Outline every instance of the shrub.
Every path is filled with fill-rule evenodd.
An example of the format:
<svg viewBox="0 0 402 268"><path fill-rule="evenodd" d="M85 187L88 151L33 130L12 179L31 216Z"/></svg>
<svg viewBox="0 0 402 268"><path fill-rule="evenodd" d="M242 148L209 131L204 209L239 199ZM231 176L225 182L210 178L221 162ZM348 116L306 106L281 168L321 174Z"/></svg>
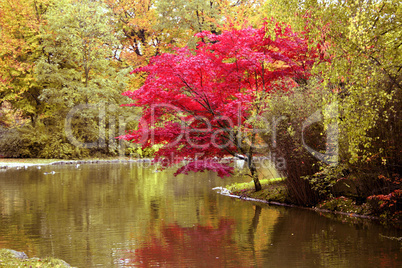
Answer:
<svg viewBox="0 0 402 268"><path fill-rule="evenodd" d="M18 130L14 128L8 129L1 127L0 128L0 155L11 158L22 157L21 154L21 146L22 142L20 134Z"/></svg>
<svg viewBox="0 0 402 268"><path fill-rule="evenodd" d="M398 189L386 195L372 195L367 198L368 203L373 214L381 217L387 219L401 220L402 202L402 190Z"/></svg>
<svg viewBox="0 0 402 268"><path fill-rule="evenodd" d="M303 141L316 151L323 152L325 145L324 136L325 132L323 123L316 123L312 124L303 131L303 122L313 114L322 108L323 98L326 92L319 88L317 81L311 81L306 85L297 88L292 92L282 92L278 91L274 93L269 103L269 109L265 114L266 120L273 122L270 129L262 136L271 152L275 152L276 158L283 157L286 163L286 168L283 175L286 179L285 182L290 196L294 203L302 205L313 205L318 202L319 198L316 190L314 190L308 180L305 180L305 176L312 175L319 171L320 165L318 160L306 150ZM281 118L280 122L277 118Z"/></svg>

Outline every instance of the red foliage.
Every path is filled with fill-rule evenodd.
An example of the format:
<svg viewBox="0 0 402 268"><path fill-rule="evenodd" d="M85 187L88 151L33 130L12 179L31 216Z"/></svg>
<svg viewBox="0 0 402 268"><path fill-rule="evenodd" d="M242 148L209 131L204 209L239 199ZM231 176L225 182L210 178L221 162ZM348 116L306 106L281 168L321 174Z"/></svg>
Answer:
<svg viewBox="0 0 402 268"><path fill-rule="evenodd" d="M221 219L217 227L197 225L191 228L187 228L174 224L162 227L161 233L161 237L155 238L141 247L134 250L125 251L121 260L126 266L145 267L157 266L160 267L191 267L200 264L207 264L212 267L222 267L226 266L241 267L247 267L243 260L248 258L240 255L237 246L232 239L234 225L234 221L229 219Z"/></svg>
<svg viewBox="0 0 402 268"><path fill-rule="evenodd" d="M251 119L262 114L265 109L269 92L280 90L287 91L298 84L294 81L309 78L309 70L318 56L316 52L309 49L307 40L300 35L293 32L290 27L277 24L273 29L275 38L271 38L267 33L270 27L266 23L258 29L249 28L238 30L234 28L219 35L203 32L196 35L202 40L194 51L187 47L175 49L175 54L164 53L153 58L147 66L136 69L131 73L148 73L147 79L141 88L123 93L134 101L131 106L143 107L142 121L137 130L132 130L121 138L140 144L145 148L157 144L165 145L156 153L156 160L173 155L177 157L188 157L201 160L228 155L249 154L242 149L244 139L250 141L250 134L255 135ZM221 170L220 175L227 176L226 172L216 166L207 166L203 169ZM193 166L190 170L197 171Z"/></svg>
<svg viewBox="0 0 402 268"><path fill-rule="evenodd" d="M396 218L400 216L402 208L402 190L398 189L386 195L373 195L368 197L367 199L372 209L375 214L387 214L387 217L394 218Z"/></svg>
<svg viewBox="0 0 402 268"><path fill-rule="evenodd" d="M175 176L179 174L188 174L189 171L197 172L207 170L216 172L220 178L227 177L231 176L234 170L234 168L214 161L203 161L197 160L199 161L194 161L180 168L176 171Z"/></svg>

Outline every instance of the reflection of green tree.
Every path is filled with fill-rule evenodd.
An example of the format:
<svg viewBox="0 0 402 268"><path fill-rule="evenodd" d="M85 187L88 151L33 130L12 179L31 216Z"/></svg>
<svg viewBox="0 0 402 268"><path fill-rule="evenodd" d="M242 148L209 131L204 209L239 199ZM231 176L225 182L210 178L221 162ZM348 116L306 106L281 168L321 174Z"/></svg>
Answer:
<svg viewBox="0 0 402 268"><path fill-rule="evenodd" d="M8 221L0 218L0 248L6 248L10 249L17 248L24 252L34 252L34 239L30 238L30 235L20 228L14 225L10 225Z"/></svg>
<svg viewBox="0 0 402 268"><path fill-rule="evenodd" d="M100 252L110 251L114 244L121 240L121 233L129 234L134 229L138 228L146 222L150 222L152 208L149 204L157 202L164 193L166 174L158 173L153 173L151 169L130 168L129 165L108 165L90 166L81 165L79 169L74 166L61 168L52 166L39 170L32 168L28 172L20 170L11 170L4 174L7 179L1 177L0 182L0 207L2 214L13 219L8 223L2 224L1 230L5 230L4 240L18 239L22 245L14 247L25 251L30 255L38 254L44 256L51 254L58 256L68 253L75 258L67 261L79 263L86 259L87 265L92 266L97 263L107 263L111 261ZM14 237L11 230L6 229L16 223L20 230L34 230L34 233L28 233L25 238ZM27 241L28 237L33 237L33 240L40 239L48 242L35 252L29 244L34 241ZM55 175L44 175L45 171L56 170ZM115 234L109 230L119 230Z"/></svg>
<svg viewBox="0 0 402 268"><path fill-rule="evenodd" d="M216 186L230 184L231 180L239 182L239 178L222 180L211 173L203 173L174 177L171 170L156 173L154 167L146 168L137 168L137 163L114 165L81 165L78 169L73 165L64 167L48 166L39 170L34 167L27 170L10 170L0 174L0 212L3 216L0 220L0 245L7 245L16 250L24 251L30 256L36 255L42 257L51 255L65 260L73 265L80 267L92 267L98 264L113 266L116 258L109 256L114 252L129 248L134 250L144 243L149 243L149 236L159 240L164 235L160 232L164 227L177 225L188 230L195 227L220 230L222 218L234 220L236 224L230 227L234 234L225 238L231 248L240 250L250 257L255 252L257 260L269 240L279 213L276 209L261 209L258 225L252 223L255 212L253 207L248 203L220 196L210 189ZM56 171L55 175L44 175L44 172ZM254 245L249 244L254 238Z"/></svg>
<svg viewBox="0 0 402 268"><path fill-rule="evenodd" d="M289 209L279 217L273 233L271 244L264 253L263 258L266 266L275 264L276 267L296 267L303 264L303 267L399 267L402 262L400 255L401 248L397 241L387 241L379 236L380 230L385 231L380 226L371 222L365 221L365 225L361 224L348 224L324 218L314 212L310 212L297 209ZM394 235L397 230L393 229L385 229L390 235Z"/></svg>
<svg viewBox="0 0 402 268"><path fill-rule="evenodd" d="M312 267L331 266L363 267L367 263L376 268L385 263L396 266L401 263L399 242L379 237L380 229L375 225L349 225L321 217L313 212L264 206L260 208L249 203L217 195L211 188L240 180L234 177L224 181L212 174L203 173L174 177L173 171L155 172L154 167L142 169L133 164L121 165L81 165L78 169L74 166L57 167L49 166L41 169L15 170L0 173L0 246L26 252L30 257L34 255L41 257L52 255L79 267L93 267L99 264L108 267L116 266L119 258L124 257L133 262L140 261L130 253L142 252L142 261L161 260L158 252L178 251L187 262L212 263L208 265L275 267L293 267L301 264ZM381 234L390 237L401 237L395 229L381 229ZM178 257L170 256L170 262L176 262ZM53 175L43 175L52 170L57 172ZM221 255L214 256L214 251ZM191 249L196 244L198 248Z"/></svg>
<svg viewBox="0 0 402 268"><path fill-rule="evenodd" d="M340 226L331 226L330 230L323 230L314 234L311 239L311 244L308 250L316 253L320 255L319 264L325 267L331 266L336 267L399 267L402 263L400 255L400 250L397 246L397 243L388 243L388 241L382 241L378 234L370 239L371 246L367 245L367 238L365 230L360 230L357 232L357 236L347 233L349 232L337 234L343 228ZM351 257L357 255L349 254L352 252L357 252L364 256L359 257L361 258Z"/></svg>

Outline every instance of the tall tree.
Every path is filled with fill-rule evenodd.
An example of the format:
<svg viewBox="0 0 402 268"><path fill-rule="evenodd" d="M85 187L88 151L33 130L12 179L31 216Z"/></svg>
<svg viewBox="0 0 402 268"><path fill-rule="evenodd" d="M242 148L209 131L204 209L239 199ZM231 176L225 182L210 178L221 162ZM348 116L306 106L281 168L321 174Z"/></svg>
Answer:
<svg viewBox="0 0 402 268"><path fill-rule="evenodd" d="M121 62L126 62L132 66L142 66L147 64L150 57L154 56L161 50L161 31L156 30L154 26L156 25L158 18L156 11L154 0L128 1L130 0L104 0L105 4L109 7L110 11L109 15L113 18L114 22L115 31L120 32L117 37L119 38L120 48L118 57Z"/></svg>
<svg viewBox="0 0 402 268"><path fill-rule="evenodd" d="M171 1L158 1L157 4L158 13L162 15L160 19L160 26L171 30L175 28L182 30L194 32L201 32L205 30L213 31L216 27L216 25L212 23L211 18L218 18L219 14L218 4L217 1L194 0L190 1L180 0L172 3Z"/></svg>
<svg viewBox="0 0 402 268"><path fill-rule="evenodd" d="M306 29L310 40L318 40L318 48L330 59L324 64L317 65L312 72L322 83L311 86L320 87L328 93L317 101L323 107L330 103L336 104L338 115L325 122L324 130L332 124L338 125L339 163L335 166L323 166L323 173L312 178L312 185L321 192L332 193L332 187L338 179L352 173L358 193L362 199L373 193L388 194L399 187L399 181L401 165L399 153L401 149L399 138L401 130L400 109L402 72L401 63L401 8L400 1L322 1L310 0L308 1L289 1L289 10L282 10L276 6L277 1L267 1L265 7L267 11L279 11L279 17L289 17L289 22L299 29ZM306 179L299 176L298 184L294 189L299 190ZM280 107L279 113L286 109ZM295 107L292 102L288 107ZM284 151L290 147L285 145ZM297 145L303 147L302 142Z"/></svg>
<svg viewBox="0 0 402 268"><path fill-rule="evenodd" d="M360 173L365 165L370 164L367 172L373 173L374 169L382 169L388 178L400 168L401 164L397 155L400 150L399 134L401 128L400 119L400 103L402 84L402 69L401 64L402 58L402 47L400 38L402 31L402 7L399 1L392 0L388 1L347 1L325 2L321 9L316 9L312 15L311 24L315 25L318 20L328 25L327 32L328 53L332 55L332 62L326 66L320 66L318 70L322 72L325 84L335 92L332 100L338 101L341 115L338 121L341 132L341 156L344 164L351 167L356 163Z"/></svg>
<svg viewBox="0 0 402 268"><path fill-rule="evenodd" d="M161 29L166 33L163 37L166 43L170 43L179 46L189 45L194 47L196 40L192 35L204 31L210 31L216 34L220 33L228 25L255 25L253 18L256 14L263 0L246 0L242 1L222 0L195 0L189 1L181 0L172 2L172 1L161 0L156 2L156 6L159 16L157 25L157 29Z"/></svg>
<svg viewBox="0 0 402 268"><path fill-rule="evenodd" d="M69 111L78 105L95 108L95 110L88 109L80 111L74 114L75 122L74 136L84 142L88 142L99 139L99 129L103 129L106 122L99 119L100 113L96 105L118 105L123 102L121 93L125 87L126 76L127 72L123 69L119 71L115 58L115 53L119 49L117 40L118 34L114 31L111 18L107 14L108 10L106 6L96 1L87 0L83 1L62 0L49 7L46 17L49 23L43 29L43 45L45 54L38 62L35 68L37 79L43 86L40 98L50 105L46 115L46 124L60 127L59 131L63 133L64 121ZM113 108L115 115L123 113L117 108Z"/></svg>
<svg viewBox="0 0 402 268"><path fill-rule="evenodd" d="M0 5L0 102L10 102L12 110L19 110L22 116L31 118L33 124L46 105L39 99L41 89L41 85L36 81L33 69L37 60L42 54L41 46L40 27L46 23L43 17L50 2L47 0L34 0L22 1L18 0L14 1L1 0Z"/></svg>
<svg viewBox="0 0 402 268"><path fill-rule="evenodd" d="M310 69L316 56L314 52L309 50L307 40L295 33L288 27L265 24L258 29L248 28L237 30L224 31L219 36L206 31L196 35L201 40L194 52L187 47L177 48L174 54L166 53L153 58L149 65L136 69L135 73L145 72L149 74L143 86L137 90L124 93L135 101L133 105L143 107L143 122L138 130L134 130L122 138L141 144L145 149L156 143L164 146L156 153L156 160L164 162L168 158L191 157L194 161L179 169L177 173L185 173L189 171L212 170L217 171L219 176L229 175L231 169L210 160L214 157L235 156L246 159L257 191L261 189L254 160L257 149L257 139L260 117L264 111L271 92L278 90L287 90L296 85L295 80L308 78ZM275 27L275 39L265 35L270 27Z"/></svg>

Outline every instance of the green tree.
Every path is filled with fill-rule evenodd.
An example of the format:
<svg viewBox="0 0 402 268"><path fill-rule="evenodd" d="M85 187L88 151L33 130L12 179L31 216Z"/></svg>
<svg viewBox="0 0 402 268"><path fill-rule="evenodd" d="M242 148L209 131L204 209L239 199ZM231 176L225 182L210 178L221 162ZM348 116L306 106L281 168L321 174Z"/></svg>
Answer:
<svg viewBox="0 0 402 268"><path fill-rule="evenodd" d="M104 6L95 1L67 1L60 1L49 9L47 16L48 24L44 29L44 38L43 45L45 53L36 66L36 71L39 81L43 82L45 88L42 93L42 98L46 99L49 103L60 104L70 107L78 103L93 103L103 99L112 102L116 100L112 97L118 95L119 81L118 71L113 65L114 53L117 49L117 38L112 28Z"/></svg>
<svg viewBox="0 0 402 268"><path fill-rule="evenodd" d="M358 195L363 198L375 193L387 194L398 188L399 172L401 165L398 154L401 150L399 139L401 128L400 118L401 78L401 8L400 1L296 1L266 1L262 8L265 13L290 23L294 29L304 30L311 41L311 46L316 46L327 61L315 66L313 72L316 79L312 79L308 85L302 83L296 94L283 96L279 94L273 98L276 102L267 117L285 115L292 127L279 125L278 133L286 133L276 139L283 142L275 147L279 154L291 156L287 160L287 176L297 178L289 187L295 189L294 195L314 194L308 190L302 194L305 183L303 177L317 172L317 165L321 164L308 154L301 138L303 134L305 138L313 138L317 151L321 153L325 150L325 143L318 138L325 133L331 125L337 124L339 132L338 138L339 158L338 165L320 165L323 171L310 179L311 185L322 194L332 193L332 187L338 180L350 173L359 180L354 180ZM303 133L303 127L297 122L302 122L318 110L322 110L331 103L336 104L338 116L322 121L322 126L316 125L309 133ZM300 94L309 99L300 107ZM317 88L325 94L317 94ZM310 203L317 199L312 195Z"/></svg>
<svg viewBox="0 0 402 268"><path fill-rule="evenodd" d="M195 48L196 39L193 38L194 34L204 31L209 31L218 35L223 30L229 30L228 26L239 25L239 27L251 24L255 26L262 21L256 21L253 19L261 5L262 0L246 0L242 1L222 0L207 1L205 0L196 0L188 1L184 0L172 1L161 0L156 2L156 9L159 16L156 28L164 32L162 37L165 42L177 46L191 45L189 46Z"/></svg>
<svg viewBox="0 0 402 268"><path fill-rule="evenodd" d="M78 1L64 0L56 3L50 7L46 15L48 23L43 29L43 48L44 54L37 63L35 67L35 72L38 81L44 87L39 98L50 105L44 115L42 122L45 128L50 127L56 128L57 140L63 144L68 144L71 139L67 134L73 135L75 140L83 143L97 141L101 142L101 147L108 144L104 139L114 134L104 133L103 129L109 129L103 110L109 107L109 118L113 118L122 113L117 105L123 103L122 90L126 87L125 69L120 69L116 61L115 56L119 51L117 38L119 33L115 32L106 6L96 1ZM72 130L66 134L65 129L71 124ZM98 148L101 152L108 153L105 148ZM73 108L77 110L72 114L71 112ZM71 144L67 146L72 149ZM114 120L111 124L116 124Z"/></svg>
<svg viewBox="0 0 402 268"><path fill-rule="evenodd" d="M399 139L401 127L400 116L401 78L402 47L400 38L402 31L402 9L399 1L391 0L387 1L348 1L326 2L321 9L316 9L314 15L318 18L310 21L314 24L317 20L329 25L327 29L328 53L333 59L325 66L320 66L317 70L322 72L325 86L332 89L334 93L332 97L328 97L326 101L338 101L340 115L338 120L341 136L340 144L341 158L345 165L372 178L381 173L390 178L400 167L398 153L401 149Z"/></svg>
<svg viewBox="0 0 402 268"><path fill-rule="evenodd" d="M187 31L189 30L194 33L200 32L205 30L216 31L216 25L212 23L211 18L218 19L220 14L218 7L218 1L195 0L191 1L180 0L178 1L157 1L157 7L158 13L162 16L159 20L160 24L159 27L172 30L176 28L182 31Z"/></svg>

